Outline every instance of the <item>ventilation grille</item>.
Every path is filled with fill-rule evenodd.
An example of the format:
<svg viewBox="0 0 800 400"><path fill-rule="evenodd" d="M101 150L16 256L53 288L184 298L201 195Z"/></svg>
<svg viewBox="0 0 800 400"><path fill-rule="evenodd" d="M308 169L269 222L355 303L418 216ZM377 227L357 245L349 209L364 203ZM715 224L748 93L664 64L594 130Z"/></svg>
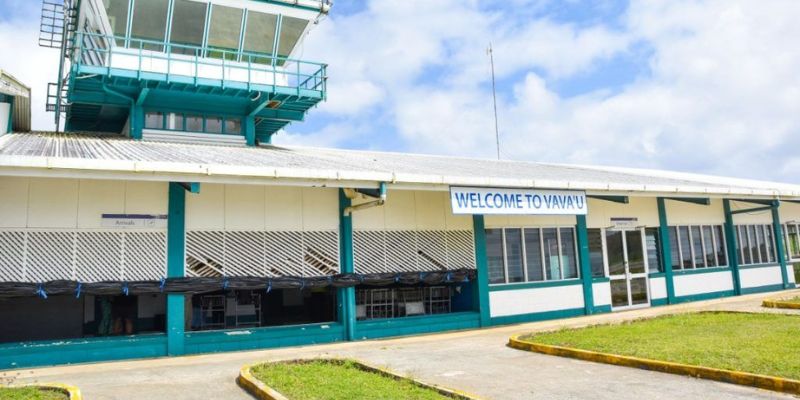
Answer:
<svg viewBox="0 0 800 400"><path fill-rule="evenodd" d="M191 231L187 233L186 259L187 263L187 276L268 276L272 277L285 276L312 276L331 275L339 273L338 233L334 231Z"/></svg>
<svg viewBox="0 0 800 400"><path fill-rule="evenodd" d="M471 231L355 231L353 240L355 273L371 273L453 270L462 268L475 269L473 236Z"/></svg>
<svg viewBox="0 0 800 400"><path fill-rule="evenodd" d="M164 276L166 260L166 236L164 232L76 231L0 231L0 281L8 281L39 282L62 279L84 282L93 282L107 280L148 280L159 279Z"/></svg>

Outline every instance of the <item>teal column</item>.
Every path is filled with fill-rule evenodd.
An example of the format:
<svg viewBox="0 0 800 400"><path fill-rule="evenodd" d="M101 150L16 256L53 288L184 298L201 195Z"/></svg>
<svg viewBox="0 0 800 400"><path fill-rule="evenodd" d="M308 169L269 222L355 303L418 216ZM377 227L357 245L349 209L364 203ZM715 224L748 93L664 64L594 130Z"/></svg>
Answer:
<svg viewBox="0 0 800 400"><path fill-rule="evenodd" d="M593 286L588 238L588 232L586 219L586 215L576 215L576 236L578 248L581 275L585 308L585 314L590 315L594 313Z"/></svg>
<svg viewBox="0 0 800 400"><path fill-rule="evenodd" d="M14 109L15 103L15 97L9 95L8 97L10 103L8 121L7 132L10 133L13 131Z"/></svg>
<svg viewBox="0 0 800 400"><path fill-rule="evenodd" d="M130 137L133 139L138 140L142 138L142 132L144 127L145 119L145 114L142 106L134 103L131 107L130 116Z"/></svg>
<svg viewBox="0 0 800 400"><path fill-rule="evenodd" d="M167 278L184 277L185 253L185 189L180 183L169 182L167 233ZM183 294L175 294L169 293L167 297L167 355L180 355L185 353L184 334L184 325L185 315Z"/></svg>
<svg viewBox="0 0 800 400"><path fill-rule="evenodd" d="M354 273L353 240L352 215L344 216L345 209L351 205L351 201L345 194L343 189L339 189L339 216L340 250L340 261L341 273ZM339 309L339 321L345 328L345 340L352 341L356 338L355 328L356 314L355 287L339 288L338 291L337 301Z"/></svg>
<svg viewBox="0 0 800 400"><path fill-rule="evenodd" d="M775 238L775 244L777 255L781 269L782 280L784 289L792 287L794 286L790 284L787 269L787 265L785 248L784 237L782 230L779 209L780 203L776 200L771 210L772 216L773 234Z"/></svg>
<svg viewBox="0 0 800 400"><path fill-rule="evenodd" d="M255 116L245 116L243 120L243 131L245 136L246 142L248 146L255 146L256 142L255 141Z"/></svg>
<svg viewBox="0 0 800 400"><path fill-rule="evenodd" d="M728 254L728 261L731 269L735 295L741 295L741 287L739 269L739 265L736 232L734 228L733 216L729 199L724 199L723 202L725 221L724 227Z"/></svg>
<svg viewBox="0 0 800 400"><path fill-rule="evenodd" d="M672 259L671 244L669 236L669 228L665 203L666 199L658 196L657 201L659 221L659 240L661 249L659 256L665 275L665 279L667 295L667 304L675 304L674 275L672 265Z"/></svg>
<svg viewBox="0 0 800 400"><path fill-rule="evenodd" d="M485 223L483 215L473 215L473 224L475 252L475 257L477 272L478 309L480 314L480 326L485 327L490 325L489 275L488 270L488 262L485 235Z"/></svg>

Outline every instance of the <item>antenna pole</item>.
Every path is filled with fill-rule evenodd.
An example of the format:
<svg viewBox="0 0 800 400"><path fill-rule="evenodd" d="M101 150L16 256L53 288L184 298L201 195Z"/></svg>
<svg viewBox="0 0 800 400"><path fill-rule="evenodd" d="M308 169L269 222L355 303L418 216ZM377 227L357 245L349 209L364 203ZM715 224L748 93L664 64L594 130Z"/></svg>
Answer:
<svg viewBox="0 0 800 400"><path fill-rule="evenodd" d="M496 91L495 75L493 57L493 51L491 41L487 50L490 60L491 69L492 87L493 100L496 141L497 159L500 160L501 159L500 152L500 145L497 110Z"/></svg>

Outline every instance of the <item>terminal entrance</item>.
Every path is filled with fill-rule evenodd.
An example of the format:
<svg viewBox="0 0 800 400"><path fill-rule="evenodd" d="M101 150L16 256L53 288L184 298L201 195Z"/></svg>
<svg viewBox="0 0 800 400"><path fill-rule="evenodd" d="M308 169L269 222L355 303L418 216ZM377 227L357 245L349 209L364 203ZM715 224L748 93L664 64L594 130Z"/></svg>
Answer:
<svg viewBox="0 0 800 400"><path fill-rule="evenodd" d="M606 230L606 241L608 261L608 268L610 281L612 309L617 310L632 308L645 307L649 305L648 272L646 266L644 252L644 238L641 229L633 230Z"/></svg>

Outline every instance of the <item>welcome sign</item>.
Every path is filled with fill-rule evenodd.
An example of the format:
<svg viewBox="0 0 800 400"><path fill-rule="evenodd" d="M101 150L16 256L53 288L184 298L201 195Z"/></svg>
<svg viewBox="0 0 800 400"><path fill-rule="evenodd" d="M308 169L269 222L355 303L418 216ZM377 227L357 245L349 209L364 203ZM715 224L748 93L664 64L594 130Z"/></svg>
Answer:
<svg viewBox="0 0 800 400"><path fill-rule="evenodd" d="M450 195L453 214L488 214L511 215L587 215L587 204L585 192L581 191L496 188L450 187Z"/></svg>

